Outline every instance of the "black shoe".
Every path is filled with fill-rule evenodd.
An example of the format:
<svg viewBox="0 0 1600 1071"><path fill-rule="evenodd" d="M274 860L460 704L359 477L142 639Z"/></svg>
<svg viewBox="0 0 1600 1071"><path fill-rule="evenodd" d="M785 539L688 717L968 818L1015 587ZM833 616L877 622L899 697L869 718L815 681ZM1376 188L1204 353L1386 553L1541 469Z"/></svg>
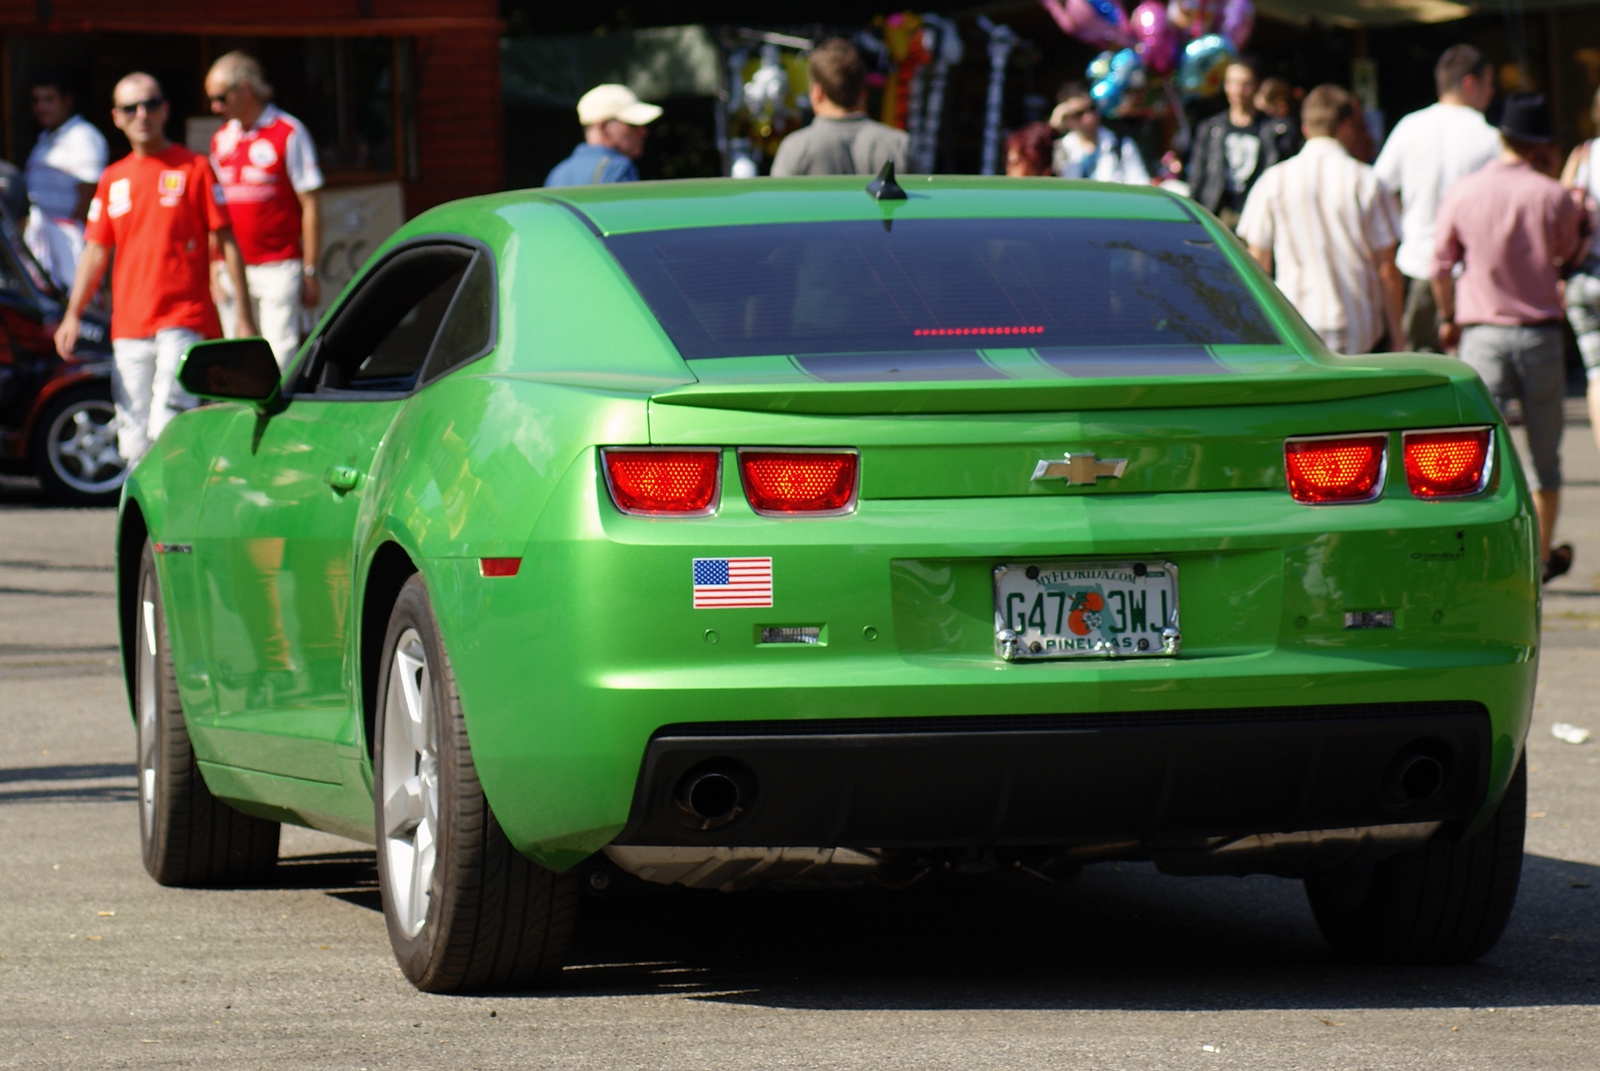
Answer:
<svg viewBox="0 0 1600 1071"><path fill-rule="evenodd" d="M1552 580L1567 573L1572 566L1574 555L1572 544L1562 544L1553 548L1544 564L1543 573L1543 581L1547 583Z"/></svg>

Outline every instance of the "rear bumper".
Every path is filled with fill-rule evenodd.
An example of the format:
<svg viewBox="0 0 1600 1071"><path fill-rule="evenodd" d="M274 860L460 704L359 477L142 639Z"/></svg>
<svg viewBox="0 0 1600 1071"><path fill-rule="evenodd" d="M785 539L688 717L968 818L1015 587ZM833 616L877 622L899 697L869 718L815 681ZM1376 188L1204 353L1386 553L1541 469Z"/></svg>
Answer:
<svg viewBox="0 0 1600 1071"><path fill-rule="evenodd" d="M1357 508L1305 509L1278 492L1128 495L1010 500L865 501L853 516L810 522L763 519L729 498L718 515L688 524L617 515L596 471L588 461L573 465L542 515L515 578L482 578L474 559L428 558L423 567L454 667L480 778L501 825L518 848L550 867L567 868L616 839L673 844L637 802L642 786L671 781L645 766L715 758L704 742L667 745L666 727L718 722L726 739L750 735L728 723L895 722L878 763L902 780L975 785L913 796L929 821L897 833L888 801L880 828L832 824L799 813L762 840L752 815L741 844L977 843L985 839L1132 836L1195 816L1195 827L1253 832L1406 822L1344 796L1320 765L1330 747L1352 751L1346 774L1368 777L1424 727L1334 718L1322 729L1254 726L1245 710L1449 702L1475 704L1472 752L1439 806L1474 822L1496 805L1525 738L1537 666L1537 577L1531 557L1534 521L1519 479L1480 499L1428 504L1393 497ZM1007 664L995 655L992 571L998 563L1079 558L1168 559L1180 567L1183 644L1180 656ZM719 555L771 556L775 590L771 609L694 609L690 597L691 559ZM855 779L839 756L867 753L860 731L841 741L738 745L775 778L830 775L839 786L814 798L836 800ZM925 743L907 720L1070 716L1107 719L1093 734L1058 725L1044 736L936 736ZM1032 827L1015 789L992 787L1027 768L1030 748L1050 754L1029 777L1088 785L1079 795L1044 795ZM764 626L821 626L819 644L764 644ZM1138 724L1150 712L1225 714L1210 727ZM1394 628L1347 630L1346 612L1392 609ZM1258 796L1231 813L1229 801L1250 782ZM788 794L799 812L820 806L811 795ZM916 761L896 750L915 741Z"/></svg>
<svg viewBox="0 0 1600 1071"><path fill-rule="evenodd" d="M1463 702L1161 711L1098 716L1093 714L690 724L664 727L648 743L628 825L613 843L675 846L860 847L968 848L1171 840L1468 819L1487 791L1491 738L1488 712L1480 704ZM698 808L691 787L706 773L723 779L721 790L738 794Z"/></svg>

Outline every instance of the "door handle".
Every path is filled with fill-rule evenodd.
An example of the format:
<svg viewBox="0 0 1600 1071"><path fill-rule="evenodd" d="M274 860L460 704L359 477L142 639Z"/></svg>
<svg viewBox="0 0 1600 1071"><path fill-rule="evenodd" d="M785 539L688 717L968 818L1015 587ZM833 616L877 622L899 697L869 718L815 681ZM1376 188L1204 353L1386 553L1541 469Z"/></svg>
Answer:
<svg viewBox="0 0 1600 1071"><path fill-rule="evenodd" d="M341 493L350 491L357 486L361 476L357 469L352 466L344 465L333 465L328 468L324 476L325 481L337 492Z"/></svg>

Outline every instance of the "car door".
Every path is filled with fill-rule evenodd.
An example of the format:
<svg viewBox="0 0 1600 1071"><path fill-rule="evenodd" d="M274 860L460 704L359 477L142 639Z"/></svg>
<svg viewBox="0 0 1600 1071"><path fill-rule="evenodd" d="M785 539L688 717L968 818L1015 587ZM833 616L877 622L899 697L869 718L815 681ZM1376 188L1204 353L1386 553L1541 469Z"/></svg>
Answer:
<svg viewBox="0 0 1600 1071"><path fill-rule="evenodd" d="M360 722L350 610L363 499L387 429L421 382L435 340L453 335L446 321L465 276L494 278L486 253L464 245L430 242L401 248L368 274L314 339L293 374L280 412L235 420L217 453L204 494L193 551L204 586L203 607L215 716L204 730L213 760L240 768L339 784L343 759L360 760Z"/></svg>

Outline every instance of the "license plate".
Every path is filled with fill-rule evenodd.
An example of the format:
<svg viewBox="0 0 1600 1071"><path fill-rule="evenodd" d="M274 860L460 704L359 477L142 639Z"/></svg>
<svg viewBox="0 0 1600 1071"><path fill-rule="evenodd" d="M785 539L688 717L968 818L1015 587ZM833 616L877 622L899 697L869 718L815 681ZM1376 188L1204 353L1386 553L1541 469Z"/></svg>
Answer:
<svg viewBox="0 0 1600 1071"><path fill-rule="evenodd" d="M1177 654L1181 639L1178 626L1177 569L1166 561L1055 561L1003 564L994 570L996 652L1010 661L1091 657L1171 656Z"/></svg>

